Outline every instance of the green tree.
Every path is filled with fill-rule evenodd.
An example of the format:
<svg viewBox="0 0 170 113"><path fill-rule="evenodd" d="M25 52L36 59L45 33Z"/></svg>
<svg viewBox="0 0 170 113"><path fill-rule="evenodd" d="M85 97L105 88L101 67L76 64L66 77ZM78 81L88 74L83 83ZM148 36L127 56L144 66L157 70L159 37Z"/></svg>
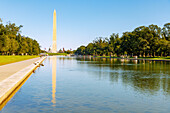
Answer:
<svg viewBox="0 0 170 113"><path fill-rule="evenodd" d="M164 27L162 28L162 32L166 40L170 41L170 23L168 23L164 24Z"/></svg>
<svg viewBox="0 0 170 113"><path fill-rule="evenodd" d="M93 43L89 43L86 48L85 51L87 55L93 55L94 53L94 47Z"/></svg>
<svg viewBox="0 0 170 113"><path fill-rule="evenodd" d="M81 46L77 49L76 54L81 55L85 55L85 46Z"/></svg>
<svg viewBox="0 0 170 113"><path fill-rule="evenodd" d="M136 28L131 32L124 32L122 36L119 39L119 35L114 33L111 35L109 39L107 38L100 37L95 39L92 43L89 43L86 47L84 46L79 47L76 51L76 53L84 55L100 55L100 56L104 55L108 55L117 54L117 56L119 56L125 54L132 55L130 56L136 55L145 57L146 55L155 57L156 56L163 55L165 56L170 55L170 23L166 23L162 29L156 25L154 25L152 24L147 27L148 26L140 26Z"/></svg>
<svg viewBox="0 0 170 113"><path fill-rule="evenodd" d="M33 40L33 46L32 51L33 49L33 54L37 55L38 54L40 53L40 48L39 43L35 40Z"/></svg>
<svg viewBox="0 0 170 113"><path fill-rule="evenodd" d="M9 47L10 54L14 54L18 49L19 45L17 41L15 39L11 39L10 42L10 49Z"/></svg>
<svg viewBox="0 0 170 113"><path fill-rule="evenodd" d="M18 26L15 25L15 23L11 23L9 22L8 24L4 25L3 26L2 21L0 18L0 46L0 50L1 54L14 54L12 53L21 54L27 53L30 54L39 54L40 50L40 47L38 42L28 37L21 36L20 32L21 27L23 27L22 25Z"/></svg>

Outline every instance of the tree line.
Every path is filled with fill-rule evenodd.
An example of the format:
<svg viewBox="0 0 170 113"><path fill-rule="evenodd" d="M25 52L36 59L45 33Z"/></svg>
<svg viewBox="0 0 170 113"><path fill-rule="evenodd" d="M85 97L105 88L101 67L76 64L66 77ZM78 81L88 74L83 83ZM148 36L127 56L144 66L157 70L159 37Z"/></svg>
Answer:
<svg viewBox="0 0 170 113"><path fill-rule="evenodd" d="M5 25L3 24L1 18L0 21L0 54L3 55L14 55L12 54L21 55L25 55L23 54L28 55L26 54L31 55L36 55L40 53L40 47L39 43L35 40L28 37L23 36L22 37L20 33L22 32L20 30L23 26L22 25L18 26L15 25L15 23L10 23L9 21L9 23Z"/></svg>
<svg viewBox="0 0 170 113"><path fill-rule="evenodd" d="M136 55L140 57L145 57L166 56L170 55L170 23L165 23L167 24L164 24L163 28L157 26L152 24L148 26L141 26L136 28L131 32L124 32L121 37L120 37L118 33L114 33L108 38L101 37L97 38L90 43L86 46L81 45L83 46L78 47L75 53L75 54L82 55L86 55L105 56L105 55L118 56L125 55L132 56Z"/></svg>

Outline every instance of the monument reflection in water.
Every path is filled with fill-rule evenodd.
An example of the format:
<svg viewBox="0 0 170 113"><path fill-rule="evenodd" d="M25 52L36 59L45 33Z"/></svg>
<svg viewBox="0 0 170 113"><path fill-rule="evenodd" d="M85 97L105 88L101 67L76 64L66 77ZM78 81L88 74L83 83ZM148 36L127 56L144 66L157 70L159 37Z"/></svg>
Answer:
<svg viewBox="0 0 170 113"><path fill-rule="evenodd" d="M56 90L56 67L57 69L56 64L56 58L54 55L52 58L51 56L52 62L52 102L54 107L56 102L55 96Z"/></svg>

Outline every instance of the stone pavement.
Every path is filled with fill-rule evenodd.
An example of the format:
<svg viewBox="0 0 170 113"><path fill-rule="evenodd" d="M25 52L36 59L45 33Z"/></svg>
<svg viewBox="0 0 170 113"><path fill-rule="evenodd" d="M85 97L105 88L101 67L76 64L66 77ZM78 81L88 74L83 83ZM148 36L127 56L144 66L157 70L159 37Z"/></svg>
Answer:
<svg viewBox="0 0 170 113"><path fill-rule="evenodd" d="M13 63L0 66L0 82L4 80L12 75L17 72L32 64L40 59L40 57L36 58L35 58L27 60L17 62Z"/></svg>
<svg viewBox="0 0 170 113"><path fill-rule="evenodd" d="M43 57L39 58L36 58L32 59L19 62L6 65L0 67L0 68L2 72L3 70L3 74L1 76L2 80L1 78L0 85L0 108L2 108L1 106L5 100L9 99L8 98L17 88L18 87L22 84L25 79L26 81L26 77L27 79L31 73L39 66L40 66L41 62L43 62L46 58L47 57ZM1 72L0 73L1 75Z"/></svg>

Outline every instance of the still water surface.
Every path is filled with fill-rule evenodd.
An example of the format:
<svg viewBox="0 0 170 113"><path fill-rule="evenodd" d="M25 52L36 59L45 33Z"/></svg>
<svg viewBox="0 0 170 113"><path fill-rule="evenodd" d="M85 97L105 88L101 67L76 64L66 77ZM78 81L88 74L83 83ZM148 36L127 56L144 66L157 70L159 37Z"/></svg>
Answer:
<svg viewBox="0 0 170 113"><path fill-rule="evenodd" d="M48 113L92 113L156 113L170 113L170 62L160 61L144 61L116 59L96 58L90 58L92 59L83 58L57 57L53 56L54 57L49 57L43 62L44 66L37 69L30 77L21 88L0 112L1 113Z"/></svg>

